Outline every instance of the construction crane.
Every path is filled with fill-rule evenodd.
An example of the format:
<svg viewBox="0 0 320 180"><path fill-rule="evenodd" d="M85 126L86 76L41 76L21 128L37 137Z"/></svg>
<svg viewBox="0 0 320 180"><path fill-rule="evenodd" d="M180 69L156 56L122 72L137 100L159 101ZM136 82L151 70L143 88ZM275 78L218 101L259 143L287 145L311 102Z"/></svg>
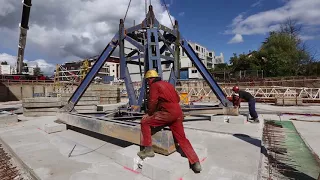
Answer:
<svg viewBox="0 0 320 180"><path fill-rule="evenodd" d="M94 79L95 76L108 58L109 58L117 46L119 46L120 66L120 78L124 80L129 99L129 106L134 107L139 107L139 112L146 102L146 96L148 88L143 77L142 86L138 97L136 96L130 75L128 64L144 66L144 72L146 72L150 69L156 69L156 70L162 78L163 71L161 66L164 64L173 64L170 75L169 82L175 86L177 81L179 78L179 45L184 50L189 58L195 65L198 70L204 78L223 106L229 107L233 104L227 99L225 94L190 45L180 34L177 20L174 24L174 29L171 29L159 23L154 14L152 5L150 5L146 17L141 24L128 28L124 28L124 20L120 19L119 32L115 34L111 41L104 50L82 81L74 93L69 100L67 105L63 109L68 112L73 111L74 107ZM135 46L138 50L134 50L125 57L124 47L125 40ZM170 57L162 55L167 49L174 57ZM146 38L145 44L138 43L138 39L142 37ZM144 58L143 62L135 61L140 58ZM170 47L171 45L175 46L174 50ZM161 48L159 42L163 43ZM165 33L161 33L162 30ZM140 55L134 55L138 53Z"/></svg>
<svg viewBox="0 0 320 180"><path fill-rule="evenodd" d="M23 61L24 57L24 52L26 44L27 32L29 28L28 26L29 20L30 11L32 4L31 5L31 0L24 0L22 1L23 7L22 16L20 26L20 33L18 50L17 61L17 74L22 74L24 65Z"/></svg>
<svg viewBox="0 0 320 180"><path fill-rule="evenodd" d="M194 105L188 107L184 110L191 111L197 111L198 115L202 111L206 111L210 108L210 113L219 112L219 113L228 114L230 110L234 110L232 103L227 99L226 95L214 79L201 60L186 40L180 33L177 20L173 24L173 30L159 23L154 14L152 5L150 4L146 17L141 23L125 29L124 23L126 18L120 19L119 30L111 40L91 68L72 95L65 106L57 114L59 121L66 124L70 127L75 127L96 133L105 135L136 144L141 144L140 138L141 132L140 125L140 121L147 109L146 104L147 104L148 88L143 74L151 69L155 69L158 73L160 77L164 79L162 66L170 64L170 76L168 80L172 85L176 85L179 75L179 65L180 61L179 54L179 48L182 48L206 81L213 92L221 102L222 107L206 107ZM119 47L120 67L120 78L124 80L129 100L128 104L108 113L104 117L94 113L89 115L78 113L74 108L108 58L109 58L117 47ZM152 137L153 141L153 146L156 152L161 154L168 155L176 151L174 140L171 131L163 129L154 133ZM140 71L142 81L140 91L136 93L131 77L132 69L129 65L139 66ZM125 43L129 43L136 47L129 52L125 53ZM165 55L166 50L170 52L172 56Z"/></svg>

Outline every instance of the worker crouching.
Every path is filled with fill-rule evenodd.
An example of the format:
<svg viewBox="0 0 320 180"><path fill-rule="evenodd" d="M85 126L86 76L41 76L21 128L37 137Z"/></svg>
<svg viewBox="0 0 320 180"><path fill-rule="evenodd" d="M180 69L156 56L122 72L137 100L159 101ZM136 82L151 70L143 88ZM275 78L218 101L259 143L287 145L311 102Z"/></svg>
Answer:
<svg viewBox="0 0 320 180"><path fill-rule="evenodd" d="M190 162L192 170L199 173L202 169L198 157L186 136L184 131L183 122L184 116L181 108L179 102L180 102L180 98L175 89L170 83L161 80L158 74L155 70L150 70L146 73L145 78L149 86L148 109L147 114L143 116L141 122L141 126L142 136L141 143L144 148L142 151L138 152L138 156L142 159L144 159L147 157L154 157L155 154L152 148L151 127L169 126L172 132L174 137Z"/></svg>
<svg viewBox="0 0 320 180"><path fill-rule="evenodd" d="M240 107L241 99L243 99L247 101L249 106L249 111L251 118L249 119L253 120L253 122L257 123L259 122L258 115L255 108L255 98L248 92L241 90L240 90L238 86L234 86L232 90L233 90L234 93L232 97L233 97L233 105L236 107Z"/></svg>

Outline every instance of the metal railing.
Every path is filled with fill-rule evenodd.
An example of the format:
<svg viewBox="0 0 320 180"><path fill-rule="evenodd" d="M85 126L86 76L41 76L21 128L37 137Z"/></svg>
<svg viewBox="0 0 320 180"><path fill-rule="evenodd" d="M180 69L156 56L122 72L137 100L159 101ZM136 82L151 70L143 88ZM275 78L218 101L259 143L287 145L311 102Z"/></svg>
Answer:
<svg viewBox="0 0 320 180"><path fill-rule="evenodd" d="M307 88L303 87L299 88L295 87L249 87L251 88L246 88L242 89L252 94L258 100L274 99L277 97L285 97L300 98L304 100L320 100L320 88ZM202 101L217 100L217 99L214 93L210 88L211 87L195 87L178 86L176 89L179 95L187 93L190 100L191 101ZM223 92L228 96L226 97L231 97L232 95L232 87L224 87L222 88ZM125 97L126 95L126 91L124 88L121 92L122 96ZM139 87L136 87L136 91L139 91Z"/></svg>

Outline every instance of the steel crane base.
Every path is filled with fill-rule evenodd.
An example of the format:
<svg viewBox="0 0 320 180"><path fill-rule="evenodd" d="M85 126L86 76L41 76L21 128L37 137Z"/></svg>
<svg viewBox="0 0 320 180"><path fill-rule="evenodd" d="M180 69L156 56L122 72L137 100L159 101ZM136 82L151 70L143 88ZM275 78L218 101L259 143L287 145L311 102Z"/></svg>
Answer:
<svg viewBox="0 0 320 180"><path fill-rule="evenodd" d="M75 113L59 112L61 113L57 113L58 120L57 122L63 123L69 126L75 127L96 133L104 135L125 141L135 144L140 145L140 138L141 132L140 123L135 121L114 120L110 118L102 117L96 117L88 115L83 115ZM168 128L159 128L155 129L152 129L152 138L153 148L155 152L161 154L165 155L169 155L176 151L176 147L172 133Z"/></svg>

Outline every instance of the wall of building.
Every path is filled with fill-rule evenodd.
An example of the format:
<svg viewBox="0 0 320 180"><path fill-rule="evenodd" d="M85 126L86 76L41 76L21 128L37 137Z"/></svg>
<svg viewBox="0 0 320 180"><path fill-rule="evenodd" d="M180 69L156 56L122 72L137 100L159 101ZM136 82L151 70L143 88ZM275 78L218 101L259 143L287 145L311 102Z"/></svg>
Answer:
<svg viewBox="0 0 320 180"><path fill-rule="evenodd" d="M12 74L11 71L11 66L9 65L0 65L0 74Z"/></svg>
<svg viewBox="0 0 320 180"><path fill-rule="evenodd" d="M190 67L192 68L188 68L188 71L189 79L202 79L202 76L201 75L195 67Z"/></svg>
<svg viewBox="0 0 320 180"><path fill-rule="evenodd" d="M9 65L0 65L0 74L16 74L16 67L14 66L12 66L8 64ZM24 67L26 71L27 72L21 72L24 74L34 75L34 68L32 67Z"/></svg>
<svg viewBox="0 0 320 180"><path fill-rule="evenodd" d="M34 97L41 96L44 94L48 95L53 92L54 88L53 84L48 84L50 83L45 84L41 84L13 83L8 84L6 83L0 83L0 100L1 102L10 101L16 101L21 100L24 98L30 98Z"/></svg>

